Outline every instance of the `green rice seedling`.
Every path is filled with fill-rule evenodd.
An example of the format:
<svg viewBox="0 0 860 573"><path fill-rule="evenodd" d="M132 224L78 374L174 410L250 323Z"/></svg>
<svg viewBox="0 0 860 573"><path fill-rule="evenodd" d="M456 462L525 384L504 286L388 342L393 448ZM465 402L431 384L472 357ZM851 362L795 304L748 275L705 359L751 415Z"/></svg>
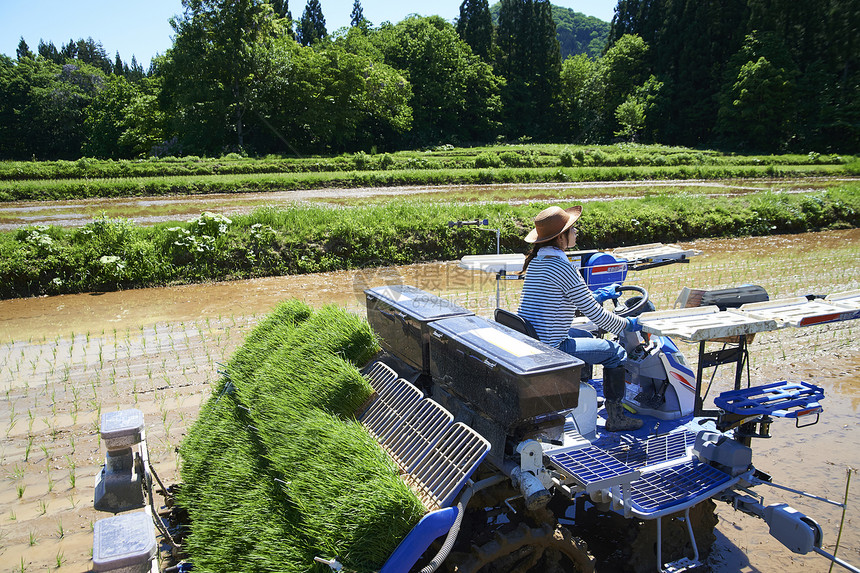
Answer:
<svg viewBox="0 0 860 573"><path fill-rule="evenodd" d="M250 405L257 418L278 420L278 412L289 412L294 415L316 408L346 417L351 416L371 394L372 390L366 380L354 366L339 356L317 351L312 356L288 347L276 353L258 371L250 388L243 386L239 388L239 394L245 403Z"/></svg>
<svg viewBox="0 0 860 573"><path fill-rule="evenodd" d="M366 320L339 307L332 305L322 308L297 328L291 341L292 347L304 352L313 351L325 351L342 356L359 367L365 365L379 349L376 335L372 330Z"/></svg>
<svg viewBox="0 0 860 573"><path fill-rule="evenodd" d="M346 421L316 410L290 422L290 439L275 455L270 448L270 455L278 457L276 466L291 472L290 495L301 511L303 532L307 540L316 551L349 558L349 567L363 568L379 568L397 544L422 516L425 510L413 492L399 478L392 462L359 423ZM347 492L343 487L344 483L351 484Z"/></svg>
<svg viewBox="0 0 860 573"><path fill-rule="evenodd" d="M237 381L250 379L258 366L271 352L287 343L290 333L296 325L302 323L311 316L312 310L306 303L293 299L281 303L247 336L243 344L234 354L228 365L228 372L231 380Z"/></svg>
<svg viewBox="0 0 860 573"><path fill-rule="evenodd" d="M39 511L39 516L45 515L47 511L47 504L44 500L40 499L38 503Z"/></svg>
<svg viewBox="0 0 860 573"><path fill-rule="evenodd" d="M65 561L64 554L62 550L58 550L58 552L56 556L56 568L60 569Z"/></svg>
<svg viewBox="0 0 860 573"><path fill-rule="evenodd" d="M34 546L37 542L38 538L36 532L32 529L29 533L29 546Z"/></svg>
<svg viewBox="0 0 860 573"><path fill-rule="evenodd" d="M16 491L18 499L22 499L26 486L22 483L18 483L20 484L16 484Z"/></svg>
<svg viewBox="0 0 860 573"><path fill-rule="evenodd" d="M22 573L26 572L24 560L23 555L20 559L20 563L19 568L18 570Z"/></svg>
<svg viewBox="0 0 860 573"><path fill-rule="evenodd" d="M63 528L62 520L58 518L57 523L57 535L58 539L63 539L65 535L64 526Z"/></svg>
<svg viewBox="0 0 860 573"><path fill-rule="evenodd" d="M33 443L33 438L32 436L28 436L27 440L27 444L25 447L24 458L24 462L28 462L30 453Z"/></svg>
<svg viewBox="0 0 860 573"><path fill-rule="evenodd" d="M10 515L9 517L10 521L17 521L17 517L14 511L10 511Z"/></svg>
<svg viewBox="0 0 860 573"><path fill-rule="evenodd" d="M69 470L68 477L71 489L74 489L76 486L76 464L74 460L71 456L66 456L66 458Z"/></svg>

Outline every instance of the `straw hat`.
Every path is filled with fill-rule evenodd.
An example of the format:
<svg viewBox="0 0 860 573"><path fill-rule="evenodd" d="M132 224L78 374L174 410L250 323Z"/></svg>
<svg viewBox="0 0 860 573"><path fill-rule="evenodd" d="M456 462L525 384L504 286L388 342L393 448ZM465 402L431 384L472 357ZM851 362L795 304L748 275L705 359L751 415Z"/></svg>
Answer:
<svg viewBox="0 0 860 573"><path fill-rule="evenodd" d="M542 211L534 218L535 228L526 236L525 241L531 243L544 242L554 238L568 230L580 216L582 212L582 206L578 205L564 210L559 207L555 206L550 207Z"/></svg>

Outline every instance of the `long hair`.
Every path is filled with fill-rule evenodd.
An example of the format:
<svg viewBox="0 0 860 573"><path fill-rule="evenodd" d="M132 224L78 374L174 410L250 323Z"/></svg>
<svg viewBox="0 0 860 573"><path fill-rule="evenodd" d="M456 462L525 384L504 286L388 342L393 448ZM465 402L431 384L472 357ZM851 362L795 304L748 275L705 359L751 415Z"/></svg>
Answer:
<svg viewBox="0 0 860 573"><path fill-rule="evenodd" d="M541 248L545 246L560 246L559 243L561 236L565 233L562 233L546 241L534 243L523 264L522 270L516 275L524 276L530 263L535 257Z"/></svg>

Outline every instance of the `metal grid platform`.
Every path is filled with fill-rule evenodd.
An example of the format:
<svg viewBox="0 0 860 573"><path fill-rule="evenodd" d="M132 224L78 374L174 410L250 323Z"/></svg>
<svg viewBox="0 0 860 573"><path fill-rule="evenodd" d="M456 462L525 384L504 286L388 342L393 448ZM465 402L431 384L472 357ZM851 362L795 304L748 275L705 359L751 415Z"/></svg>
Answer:
<svg viewBox="0 0 860 573"><path fill-rule="evenodd" d="M550 462L563 474L577 482L589 493L604 488L629 483L639 478L640 472L624 464L604 450L593 446L587 446L580 448L548 455Z"/></svg>
<svg viewBox="0 0 860 573"><path fill-rule="evenodd" d="M605 450L621 462L630 467L636 469L665 463L671 460L682 459L688 456L688 448L695 444L696 433L685 430L654 436L642 441L635 441L629 444L625 443Z"/></svg>
<svg viewBox="0 0 860 573"><path fill-rule="evenodd" d="M678 511L696 504L728 486L737 479L709 465L693 460L682 464L642 474L641 478L631 484L631 492L629 503L634 514L645 519L650 519Z"/></svg>
<svg viewBox="0 0 860 573"><path fill-rule="evenodd" d="M419 389L404 379L396 377L393 370L384 365L373 365L366 374L375 392L359 420L399 467L403 478L416 492L428 510L434 510L451 505L466 482L490 450L490 443L463 423L452 423L453 415L432 399L425 398Z"/></svg>
<svg viewBox="0 0 860 573"><path fill-rule="evenodd" d="M413 385L404 379L398 379L381 385L377 392L377 396L360 418L360 421L374 437L378 439L383 436L394 426L400 423L413 406L423 399L423 393Z"/></svg>
<svg viewBox="0 0 860 573"><path fill-rule="evenodd" d="M449 426L444 433L428 452L408 469L409 475L405 478L407 483L414 487L425 504L429 508L446 507L452 504L460 490L490 450L489 442L463 423L458 422Z"/></svg>
<svg viewBox="0 0 860 573"><path fill-rule="evenodd" d="M381 361L374 362L368 371L364 375L373 390L379 392L381 388L394 381L399 377L393 369Z"/></svg>
<svg viewBox="0 0 860 573"><path fill-rule="evenodd" d="M824 398L823 388L803 382L796 383L784 381L743 389L723 392L713 400L715 405L729 413L746 416L767 415L785 418L795 418L801 416L819 413L822 409L818 402Z"/></svg>
<svg viewBox="0 0 860 573"><path fill-rule="evenodd" d="M383 435L379 436L379 441L398 465L404 471L411 466L427 452L453 421L453 415L431 399L424 399L413 405L411 409L403 415L399 423L390 427Z"/></svg>

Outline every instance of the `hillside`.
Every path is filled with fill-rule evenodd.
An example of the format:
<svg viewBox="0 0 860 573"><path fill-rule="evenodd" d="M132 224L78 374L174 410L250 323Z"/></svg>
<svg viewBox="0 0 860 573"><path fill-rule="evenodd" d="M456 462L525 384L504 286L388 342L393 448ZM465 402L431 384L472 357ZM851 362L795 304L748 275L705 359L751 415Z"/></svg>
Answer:
<svg viewBox="0 0 860 573"><path fill-rule="evenodd" d="M610 24L595 17L576 12L572 9L553 5L552 12L557 28L557 35L560 43L562 59L575 55L583 53L591 57L599 56L606 46L610 28ZM497 2L489 7L494 23L498 24L498 15L501 3Z"/></svg>

